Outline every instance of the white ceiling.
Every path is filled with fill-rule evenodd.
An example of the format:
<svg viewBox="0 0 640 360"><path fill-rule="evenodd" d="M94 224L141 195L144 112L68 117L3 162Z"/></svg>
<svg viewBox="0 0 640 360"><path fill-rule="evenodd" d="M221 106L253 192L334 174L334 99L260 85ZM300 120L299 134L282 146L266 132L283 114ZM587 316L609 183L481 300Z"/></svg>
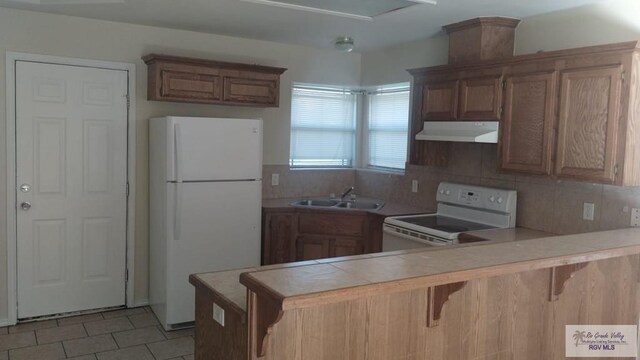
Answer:
<svg viewBox="0 0 640 360"><path fill-rule="evenodd" d="M125 0L121 3L116 0L104 0L101 5L98 0L0 0L0 7L6 7L131 23L188 30L328 48L332 46L334 39L340 36L353 36L356 43L356 51L367 51L383 47L428 38L441 32L441 26L479 16L491 16L495 15L520 18L605 1L601 0L438 0L437 5L417 4L375 17L370 21L286 8L269 6L249 1L231 0ZM287 1L291 3L314 4L327 4L326 0L308 0L304 1ZM358 3L366 3L372 0L341 0L353 4L357 8Z"/></svg>

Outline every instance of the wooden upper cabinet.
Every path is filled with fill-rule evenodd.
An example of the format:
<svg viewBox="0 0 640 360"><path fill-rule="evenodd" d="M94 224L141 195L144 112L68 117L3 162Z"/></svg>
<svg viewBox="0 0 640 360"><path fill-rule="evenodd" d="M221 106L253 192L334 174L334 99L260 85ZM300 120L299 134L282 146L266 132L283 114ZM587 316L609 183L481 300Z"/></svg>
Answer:
<svg viewBox="0 0 640 360"><path fill-rule="evenodd" d="M142 58L148 66L148 100L213 104L270 107L278 107L279 103L280 75L287 69L272 67L197 59L151 54Z"/></svg>
<svg viewBox="0 0 640 360"><path fill-rule="evenodd" d="M457 119L458 89L460 83L456 80L448 81L428 82L423 85L423 93L421 114L423 121L445 121Z"/></svg>
<svg viewBox="0 0 640 360"><path fill-rule="evenodd" d="M458 120L485 121L495 121L500 119L500 115L502 103L502 76L497 77L487 77L464 79L460 81L459 110Z"/></svg>
<svg viewBox="0 0 640 360"><path fill-rule="evenodd" d="M279 86L278 79L271 77L266 77L262 79L254 78L246 78L239 76L225 76L223 81L224 85L223 87L224 101L226 102L242 104L261 104L268 105L278 103L279 91Z"/></svg>
<svg viewBox="0 0 640 360"><path fill-rule="evenodd" d="M505 93L500 150L500 169L504 171L512 171L542 175L551 175L554 132L554 116L556 107L557 87L557 71L548 73L527 73L507 76L505 80Z"/></svg>
<svg viewBox="0 0 640 360"><path fill-rule="evenodd" d="M210 69L194 69L194 72L187 72L182 69L171 69L170 67L160 72L160 78L161 84L159 88L160 94L159 96L166 100L171 100L180 101L186 98L204 102L215 101L221 101L222 95L221 78L217 71L206 71Z"/></svg>
<svg viewBox="0 0 640 360"><path fill-rule="evenodd" d="M623 65L618 65L610 66L567 70L562 72L557 153L556 175L560 177L605 183L615 183L618 166L618 134L622 102L622 83Z"/></svg>

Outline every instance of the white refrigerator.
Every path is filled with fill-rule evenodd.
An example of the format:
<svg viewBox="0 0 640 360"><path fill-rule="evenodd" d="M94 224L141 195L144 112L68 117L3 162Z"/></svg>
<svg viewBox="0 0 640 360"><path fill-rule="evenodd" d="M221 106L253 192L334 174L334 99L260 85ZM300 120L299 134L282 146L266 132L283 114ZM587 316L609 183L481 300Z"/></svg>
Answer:
<svg viewBox="0 0 640 360"><path fill-rule="evenodd" d="M166 330L183 327L194 321L195 303L195 291L188 281L189 274L255 266L260 265L261 230L262 120L172 117L150 119L150 140L150 305Z"/></svg>

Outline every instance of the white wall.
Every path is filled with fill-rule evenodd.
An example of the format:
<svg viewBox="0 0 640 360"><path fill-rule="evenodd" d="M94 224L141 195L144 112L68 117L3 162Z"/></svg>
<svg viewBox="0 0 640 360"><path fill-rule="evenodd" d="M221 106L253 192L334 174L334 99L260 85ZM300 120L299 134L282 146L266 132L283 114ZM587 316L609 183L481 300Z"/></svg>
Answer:
<svg viewBox="0 0 640 360"><path fill-rule="evenodd" d="M445 34L434 38L402 44L362 54L362 78L361 82L363 86L372 86L397 83L410 81L412 76L405 70L407 69L446 64L448 57L448 38Z"/></svg>
<svg viewBox="0 0 640 360"><path fill-rule="evenodd" d="M289 130L291 86L292 81L349 85L357 85L360 80L360 54L341 54L335 51L223 36L86 19L0 8L0 169L5 169L6 164L5 139L5 51L12 51L68 57L135 63L137 71L137 160L136 259L135 300L147 299L148 257L148 158L147 119L154 116L170 115L260 117L264 119L265 138L264 164L287 164L289 153ZM282 77L281 106L277 109L264 109L152 102L146 101L146 67L140 58L150 52L261 64L289 68ZM0 274L5 274L6 264L6 177L0 177ZM6 298L7 288L5 275L0 275L0 320L6 318L7 310Z"/></svg>
<svg viewBox="0 0 640 360"><path fill-rule="evenodd" d="M516 45L515 54L533 53L542 50L547 51L635 40L640 40L640 0L614 0L608 2L531 17L523 19L516 31ZM362 83L367 86L387 84L407 81L411 78L405 70L411 68L432 66L446 64L448 51L448 36L443 35L434 38L362 53Z"/></svg>
<svg viewBox="0 0 640 360"><path fill-rule="evenodd" d="M640 40L640 0L615 0L604 3L586 6L571 10L567 10L544 15L530 17L523 20L517 29L516 40L516 54L534 53L540 50L547 51L628 41Z"/></svg>

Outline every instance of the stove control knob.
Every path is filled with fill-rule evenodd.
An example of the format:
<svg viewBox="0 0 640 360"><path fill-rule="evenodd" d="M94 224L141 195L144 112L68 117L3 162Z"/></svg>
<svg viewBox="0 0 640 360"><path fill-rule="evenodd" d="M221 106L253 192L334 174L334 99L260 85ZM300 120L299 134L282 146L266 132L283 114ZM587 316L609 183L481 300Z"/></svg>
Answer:
<svg viewBox="0 0 640 360"><path fill-rule="evenodd" d="M450 190L446 190L445 193L445 195L449 196L451 193L451 191Z"/></svg>
<svg viewBox="0 0 640 360"><path fill-rule="evenodd" d="M489 201L493 203L494 201L495 203L495 199L496 200L494 196L490 196L489 199Z"/></svg>
<svg viewBox="0 0 640 360"><path fill-rule="evenodd" d="M440 194L444 194L445 192L442 188L439 192Z"/></svg>
<svg viewBox="0 0 640 360"><path fill-rule="evenodd" d="M500 204L504 203L503 202L503 198L502 197L498 197L497 202Z"/></svg>

